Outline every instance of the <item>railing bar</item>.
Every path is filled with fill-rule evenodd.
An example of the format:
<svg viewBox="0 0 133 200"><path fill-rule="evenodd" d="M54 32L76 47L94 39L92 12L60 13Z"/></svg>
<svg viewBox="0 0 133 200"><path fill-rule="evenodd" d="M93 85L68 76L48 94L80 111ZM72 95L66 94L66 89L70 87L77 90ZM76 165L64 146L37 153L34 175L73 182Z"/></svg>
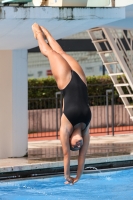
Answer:
<svg viewBox="0 0 133 200"><path fill-rule="evenodd" d="M120 38L119 40L119 37L116 30L115 32L114 30L115 35L116 33L117 38L117 42L119 42L119 47L124 53L125 54L124 57L126 60L128 64L129 69L130 67L130 65L129 61L127 59L127 52L121 40ZM120 46L121 44L121 48ZM118 43L117 44L118 46ZM126 57L125 58L125 56L126 56ZM132 69L130 69L130 70L131 70Z"/></svg>
<svg viewBox="0 0 133 200"><path fill-rule="evenodd" d="M125 34L123 30L122 33L128 45L130 50L131 50L131 47L128 40L126 35Z"/></svg>
<svg viewBox="0 0 133 200"><path fill-rule="evenodd" d="M130 36L130 40L131 50L131 61L132 71L132 75L133 73L133 61L132 63L133 59L133 37L131 31L129 30L128 32Z"/></svg>
<svg viewBox="0 0 133 200"><path fill-rule="evenodd" d="M41 117L40 121L41 125L41 135L42 137L42 100L40 100L40 104L41 104L40 106L41 110L40 117Z"/></svg>
<svg viewBox="0 0 133 200"><path fill-rule="evenodd" d="M34 130L34 125L35 121L34 110L34 103L36 102L33 102L33 132Z"/></svg>
<svg viewBox="0 0 133 200"><path fill-rule="evenodd" d="M123 56L127 63L129 68L130 68L129 65L129 61L128 61L126 49L124 47L122 42L120 41L122 40L117 39L117 43L116 41L118 48L119 46L119 50L120 48L122 52L123 50Z"/></svg>

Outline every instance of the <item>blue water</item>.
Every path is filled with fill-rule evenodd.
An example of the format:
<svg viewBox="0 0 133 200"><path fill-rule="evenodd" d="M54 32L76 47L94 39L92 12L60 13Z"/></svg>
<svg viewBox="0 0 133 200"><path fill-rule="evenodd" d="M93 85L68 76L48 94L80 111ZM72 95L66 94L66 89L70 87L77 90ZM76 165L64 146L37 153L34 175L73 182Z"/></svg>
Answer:
<svg viewBox="0 0 133 200"><path fill-rule="evenodd" d="M133 169L126 170L122 170L118 171L106 172L90 174L86 174L82 175L82 179L74 185L64 185L64 177L61 176L57 177L36 179L19 181L4 182L0 182L0 200L133 200Z"/></svg>

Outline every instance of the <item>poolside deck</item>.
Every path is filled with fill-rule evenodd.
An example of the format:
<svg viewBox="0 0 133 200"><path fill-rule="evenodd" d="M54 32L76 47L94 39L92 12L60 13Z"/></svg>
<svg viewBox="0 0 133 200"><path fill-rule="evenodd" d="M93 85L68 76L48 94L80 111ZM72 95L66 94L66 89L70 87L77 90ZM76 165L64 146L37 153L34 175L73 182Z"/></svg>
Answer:
<svg viewBox="0 0 133 200"><path fill-rule="evenodd" d="M32 171L52 168L53 169L59 167L63 167L63 158L61 145L60 140L45 140L43 141L30 141L28 144L28 157L18 158L16 158L0 159L0 177L8 173L22 172L32 170ZM90 145L87 153L86 164L92 165L93 166L96 164L105 163L109 163L117 161L121 162L125 161L129 162L127 161L133 162L133 133L129 133L131 134L118 134L114 136L91 136ZM72 158L71 162L71 166L76 166L77 164L77 159L78 152L72 152L71 157Z"/></svg>

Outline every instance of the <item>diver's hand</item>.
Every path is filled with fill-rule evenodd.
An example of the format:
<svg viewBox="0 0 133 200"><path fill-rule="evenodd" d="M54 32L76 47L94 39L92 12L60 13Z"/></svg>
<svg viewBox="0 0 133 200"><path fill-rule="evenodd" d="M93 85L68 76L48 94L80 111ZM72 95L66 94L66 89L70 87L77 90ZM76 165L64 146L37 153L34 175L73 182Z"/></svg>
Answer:
<svg viewBox="0 0 133 200"><path fill-rule="evenodd" d="M68 178L66 178L66 180L65 184L68 184L72 185L78 181L79 180L76 176L76 178L70 177Z"/></svg>
<svg viewBox="0 0 133 200"><path fill-rule="evenodd" d="M78 182L79 179L77 177L75 178L74 179L74 183Z"/></svg>

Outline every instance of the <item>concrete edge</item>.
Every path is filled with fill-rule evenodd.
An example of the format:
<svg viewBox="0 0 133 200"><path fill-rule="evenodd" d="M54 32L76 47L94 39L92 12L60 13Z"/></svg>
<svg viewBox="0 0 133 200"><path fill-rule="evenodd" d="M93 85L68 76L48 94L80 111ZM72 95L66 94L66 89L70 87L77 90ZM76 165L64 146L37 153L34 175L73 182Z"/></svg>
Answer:
<svg viewBox="0 0 133 200"><path fill-rule="evenodd" d="M4 167L0 167L0 173L19 172L20 170L22 173L22 171L43 169L54 168L62 167L64 166L63 161L57 161L55 162L45 162L33 164L29 164L14 166ZM123 156L114 156L108 157L92 158L87 158L85 162L85 164L92 164L90 165L96 164L112 162L128 161L132 161L133 159L133 155L125 155ZM78 163L77 160L71 160L70 165L73 166L77 166Z"/></svg>

